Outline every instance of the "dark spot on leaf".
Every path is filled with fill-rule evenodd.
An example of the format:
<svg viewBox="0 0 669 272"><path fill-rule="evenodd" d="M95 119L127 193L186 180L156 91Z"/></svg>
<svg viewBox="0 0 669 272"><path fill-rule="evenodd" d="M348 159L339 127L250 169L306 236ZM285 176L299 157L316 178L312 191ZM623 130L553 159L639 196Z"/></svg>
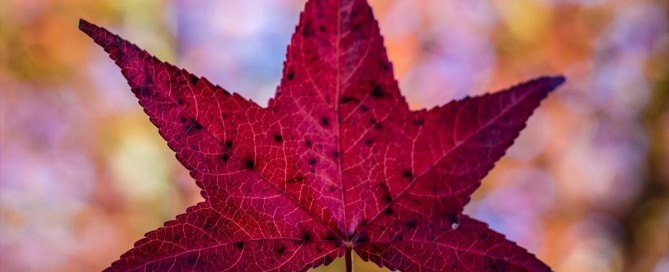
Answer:
<svg viewBox="0 0 669 272"><path fill-rule="evenodd" d="M390 193L386 192L388 193L384 193L381 198L384 203L388 203L392 202L393 198Z"/></svg>
<svg viewBox="0 0 669 272"><path fill-rule="evenodd" d="M391 215L393 214L393 210L391 208L387 208L382 212L385 212L383 213L387 215Z"/></svg>
<svg viewBox="0 0 669 272"><path fill-rule="evenodd" d="M487 264L487 268L491 271L507 271L511 270L507 267L506 263L502 262L497 262L497 261L493 259L489 259Z"/></svg>
<svg viewBox="0 0 669 272"><path fill-rule="evenodd" d="M416 120L414 120L413 124L416 126L422 126L425 122L424 120L418 119Z"/></svg>
<svg viewBox="0 0 669 272"><path fill-rule="evenodd" d="M334 187L329 187L330 192L331 191L335 191L337 189Z"/></svg>
<svg viewBox="0 0 669 272"><path fill-rule="evenodd" d="M365 232L361 232L358 236L357 240L356 238L356 243L364 243L369 241L369 235Z"/></svg>
<svg viewBox="0 0 669 272"><path fill-rule="evenodd" d="M340 239L332 232L328 232L328 235L324 238L322 239L329 241L339 241Z"/></svg>
<svg viewBox="0 0 669 272"><path fill-rule="evenodd" d="M240 241L238 242L236 242L233 244L235 248L239 249L243 249L244 247L244 242Z"/></svg>
<svg viewBox="0 0 669 272"><path fill-rule="evenodd" d="M365 145L369 146L373 144L373 140L370 139L366 139L364 142Z"/></svg>
<svg viewBox="0 0 669 272"><path fill-rule="evenodd" d="M144 68L144 85L148 87L149 86L154 84L153 77L153 75L148 71L150 71L148 63L145 63Z"/></svg>
<svg viewBox="0 0 669 272"><path fill-rule="evenodd" d="M212 226L211 222L207 221L204 225L203 223L203 229L207 230L211 230L213 226Z"/></svg>
<svg viewBox="0 0 669 272"><path fill-rule="evenodd" d="M360 107L361 112L365 113L369 111L369 108L367 106L363 105Z"/></svg>
<svg viewBox="0 0 669 272"><path fill-rule="evenodd" d="M307 22L304 26L302 30L302 36L306 38L312 36L314 33L314 31L310 22Z"/></svg>
<svg viewBox="0 0 669 272"><path fill-rule="evenodd" d="M325 26L324 25L320 25L319 30L321 32L325 32L326 30Z"/></svg>
<svg viewBox="0 0 669 272"><path fill-rule="evenodd" d="M184 125L184 129L186 133L186 134L190 134L194 133L203 129L202 125L193 118L187 118L189 119L184 118L183 117L182 122L187 124Z"/></svg>
<svg viewBox="0 0 669 272"><path fill-rule="evenodd" d="M273 137L274 141L277 142L281 142L283 141L283 137L281 135L277 134L276 133Z"/></svg>
<svg viewBox="0 0 669 272"><path fill-rule="evenodd" d="M370 251L370 253L371 253L375 255L382 256L380 255L384 252L383 251L378 245L374 244L373 243Z"/></svg>
<svg viewBox="0 0 669 272"><path fill-rule="evenodd" d="M369 122L370 125L374 125L378 123L377 122L376 118L372 117L370 117Z"/></svg>
<svg viewBox="0 0 669 272"><path fill-rule="evenodd" d="M177 80L178 80L177 84L181 87L185 87L183 86L187 85L187 81L186 80L182 78L178 78Z"/></svg>
<svg viewBox="0 0 669 272"><path fill-rule="evenodd" d="M285 252L286 248L287 247L283 244L281 244L277 250L277 252L276 250L277 254L283 254Z"/></svg>
<svg viewBox="0 0 669 272"><path fill-rule="evenodd" d="M146 86L139 86L141 87L133 88L132 91L139 97L147 97L151 95L151 88Z"/></svg>
<svg viewBox="0 0 669 272"><path fill-rule="evenodd" d="M232 141L231 141L226 141L224 144L226 147L230 149L231 147L232 149L233 143Z"/></svg>
<svg viewBox="0 0 669 272"><path fill-rule="evenodd" d="M449 221L451 224L451 228L454 229L456 229L452 227L454 226L457 228L457 227L459 223L458 220L457 215L452 214L448 214L447 216Z"/></svg>
<svg viewBox="0 0 669 272"><path fill-rule="evenodd" d="M186 264L190 266L193 266L196 262L198 258L199 257L195 254L188 254L185 260Z"/></svg>
<svg viewBox="0 0 669 272"><path fill-rule="evenodd" d="M192 74L190 80L191 84L195 84L194 85L198 83L199 79L197 76L193 75Z"/></svg>
<svg viewBox="0 0 669 272"><path fill-rule="evenodd" d="M411 170L410 170L407 169L402 171L402 176L407 179L411 179L413 176L413 174Z"/></svg>
<svg viewBox="0 0 669 272"><path fill-rule="evenodd" d="M366 226L368 223L368 221L366 220L362 220L360 224L362 226Z"/></svg>
<svg viewBox="0 0 669 272"><path fill-rule="evenodd" d="M121 38L117 35L114 36L114 40L116 44L116 45L120 45L122 41Z"/></svg>
<svg viewBox="0 0 669 272"><path fill-rule="evenodd" d="M252 159L247 159L245 164L246 168L250 170L253 169L254 169L255 163Z"/></svg>
<svg viewBox="0 0 669 272"><path fill-rule="evenodd" d="M386 184L380 181L379 186L381 188L382 192L381 200L385 203L389 203L392 202L393 198Z"/></svg>
<svg viewBox="0 0 669 272"><path fill-rule="evenodd" d="M225 154L221 154L220 157L220 158L223 162L227 162L229 159L229 155L224 153Z"/></svg>
<svg viewBox="0 0 669 272"><path fill-rule="evenodd" d="M340 104L346 104L352 102L358 101L358 100L352 97L348 96L342 96L340 99Z"/></svg>
<svg viewBox="0 0 669 272"><path fill-rule="evenodd" d="M308 164L310 165L314 165L318 163L317 162L316 158L311 158L308 160Z"/></svg>
<svg viewBox="0 0 669 272"><path fill-rule="evenodd" d="M435 194L439 193L439 185L435 183L435 185L434 183L431 187L431 192Z"/></svg>
<svg viewBox="0 0 669 272"><path fill-rule="evenodd" d="M183 105L184 104L184 100L180 97L178 98L177 99L177 104L179 105Z"/></svg>
<svg viewBox="0 0 669 272"><path fill-rule="evenodd" d="M312 147L312 142L310 140L306 140L305 142L305 146L308 147Z"/></svg>
<svg viewBox="0 0 669 272"><path fill-rule="evenodd" d="M409 220L406 224L406 229L411 230L416 228L417 226L417 221L412 219L413 220Z"/></svg>
<svg viewBox="0 0 669 272"><path fill-rule="evenodd" d="M383 98L385 96L385 92L384 91L381 87L380 85L376 85L371 92L371 95L376 98Z"/></svg>
<svg viewBox="0 0 669 272"><path fill-rule="evenodd" d="M394 241L403 241L403 236L401 235L397 235L391 239Z"/></svg>
<svg viewBox="0 0 669 272"><path fill-rule="evenodd" d="M299 183L303 181L304 179L304 177L302 176L298 176L300 177L296 177L292 179L286 181L286 183Z"/></svg>
<svg viewBox="0 0 669 272"><path fill-rule="evenodd" d="M481 234L479 238L481 239L479 240L486 240L488 238L488 234L486 233L482 233L484 234Z"/></svg>
<svg viewBox="0 0 669 272"><path fill-rule="evenodd" d="M385 62L383 62L382 61L381 66L384 71L386 71L390 70L390 64Z"/></svg>
<svg viewBox="0 0 669 272"><path fill-rule="evenodd" d="M328 118L324 117L321 117L320 122L322 125L327 127L328 126L330 122Z"/></svg>
<svg viewBox="0 0 669 272"><path fill-rule="evenodd" d="M287 75L287 79L289 80L293 80L295 75L295 73L293 72L288 72Z"/></svg>
<svg viewBox="0 0 669 272"><path fill-rule="evenodd" d="M339 158L340 154L338 151L334 151L333 153L332 151L332 157L335 158Z"/></svg>
<svg viewBox="0 0 669 272"><path fill-rule="evenodd" d="M126 58L127 57L125 53L119 49L117 49L109 52L111 58L118 63L119 62L124 61Z"/></svg>
<svg viewBox="0 0 669 272"><path fill-rule="evenodd" d="M302 234L302 238L303 242L307 243L312 241L312 237L310 233L305 231L303 231Z"/></svg>

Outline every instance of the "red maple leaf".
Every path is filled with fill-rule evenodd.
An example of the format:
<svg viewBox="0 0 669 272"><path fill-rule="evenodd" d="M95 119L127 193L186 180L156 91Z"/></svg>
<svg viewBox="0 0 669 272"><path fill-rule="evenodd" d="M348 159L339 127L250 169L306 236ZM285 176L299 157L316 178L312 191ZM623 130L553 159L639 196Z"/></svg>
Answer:
<svg viewBox="0 0 669 272"><path fill-rule="evenodd" d="M531 254L480 222L461 213L479 183L518 135L529 116L547 94L563 82L564 77L542 77L496 93L460 100L427 110L411 111L399 90L371 9L364 0L313 0L308 2L289 46L282 79L276 95L265 108L185 71L155 58L131 43L101 28L82 20L78 27L106 50L119 67L145 111L201 189L205 201L191 207L161 228L148 233L107 269L111 271L211 270L217 271L305 271L345 255L347 270L351 269L351 252L355 251L363 259L394 270L413 271L459 271L463 270L546 271L550 269Z"/></svg>

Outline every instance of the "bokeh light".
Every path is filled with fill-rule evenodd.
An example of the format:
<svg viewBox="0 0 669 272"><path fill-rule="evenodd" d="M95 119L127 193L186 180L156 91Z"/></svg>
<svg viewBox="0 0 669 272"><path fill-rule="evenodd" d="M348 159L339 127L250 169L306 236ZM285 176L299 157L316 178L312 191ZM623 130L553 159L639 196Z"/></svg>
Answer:
<svg viewBox="0 0 669 272"><path fill-rule="evenodd" d="M484 181L465 211L527 248L557 271L669 271L669 44L669 2L662 0L587 0L390 1L370 0L381 27L398 82L413 109L428 108L462 97L500 89L543 74L565 74L569 82L543 103L515 144ZM153 230L202 199L196 186L142 112L116 66L98 46L76 28L81 17L112 30L164 60L191 71L263 105L273 95L281 75L285 51L305 0L246 0L214 1L172 0L32 1L4 0L0 4L0 271L87 271L104 269L147 231ZM357 258L355 265L358 271L385 271ZM342 259L316 271L342 271Z"/></svg>

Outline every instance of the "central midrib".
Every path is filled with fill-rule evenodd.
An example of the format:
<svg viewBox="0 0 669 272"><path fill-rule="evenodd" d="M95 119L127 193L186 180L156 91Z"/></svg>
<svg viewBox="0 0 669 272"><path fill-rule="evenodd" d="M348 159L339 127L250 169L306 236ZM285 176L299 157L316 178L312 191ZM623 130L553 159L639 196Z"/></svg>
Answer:
<svg viewBox="0 0 669 272"><path fill-rule="evenodd" d="M341 29L341 24L342 2L337 0L338 7L337 8L337 22L336 20L337 28L335 34L335 56L336 60L335 65L336 80L335 89L335 97L333 101L335 114L335 120L336 128L335 127L336 136L335 134L338 158L338 177L340 186L343 217L343 227L346 229L340 230L341 234L340 234L347 242L350 238L346 234L348 226L347 219L346 207L345 190L343 181L342 164L342 159L343 155L341 152L341 127L339 115L339 99L341 83L340 80L340 57Z"/></svg>

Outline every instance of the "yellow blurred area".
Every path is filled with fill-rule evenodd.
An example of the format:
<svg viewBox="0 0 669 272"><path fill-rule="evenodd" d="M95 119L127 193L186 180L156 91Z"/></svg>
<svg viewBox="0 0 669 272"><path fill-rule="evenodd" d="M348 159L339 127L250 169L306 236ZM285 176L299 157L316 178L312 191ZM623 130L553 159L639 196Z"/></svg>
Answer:
<svg viewBox="0 0 669 272"><path fill-rule="evenodd" d="M496 8L500 11L503 26L507 28L513 39L520 44L534 45L537 43L542 43L550 34L550 26L552 23L552 11L548 3L530 0L508 1L498 1L495 1Z"/></svg>
<svg viewBox="0 0 669 272"><path fill-rule="evenodd" d="M373 5L398 82L413 109L436 106L457 98L492 91L544 74L565 74L569 82L544 102L519 138L482 184L465 210L536 254L556 271L669 271L669 74L668 1L587 0L393 1L373 0ZM176 159L140 108L119 71L105 53L76 28L80 17L110 29L156 56L264 104L276 88L289 39L305 1L300 0L162 1L4 0L0 2L0 271L87 271L104 269L144 235L202 200L194 181ZM355 257L355 271L387 271ZM313 271L343 271L343 258Z"/></svg>

